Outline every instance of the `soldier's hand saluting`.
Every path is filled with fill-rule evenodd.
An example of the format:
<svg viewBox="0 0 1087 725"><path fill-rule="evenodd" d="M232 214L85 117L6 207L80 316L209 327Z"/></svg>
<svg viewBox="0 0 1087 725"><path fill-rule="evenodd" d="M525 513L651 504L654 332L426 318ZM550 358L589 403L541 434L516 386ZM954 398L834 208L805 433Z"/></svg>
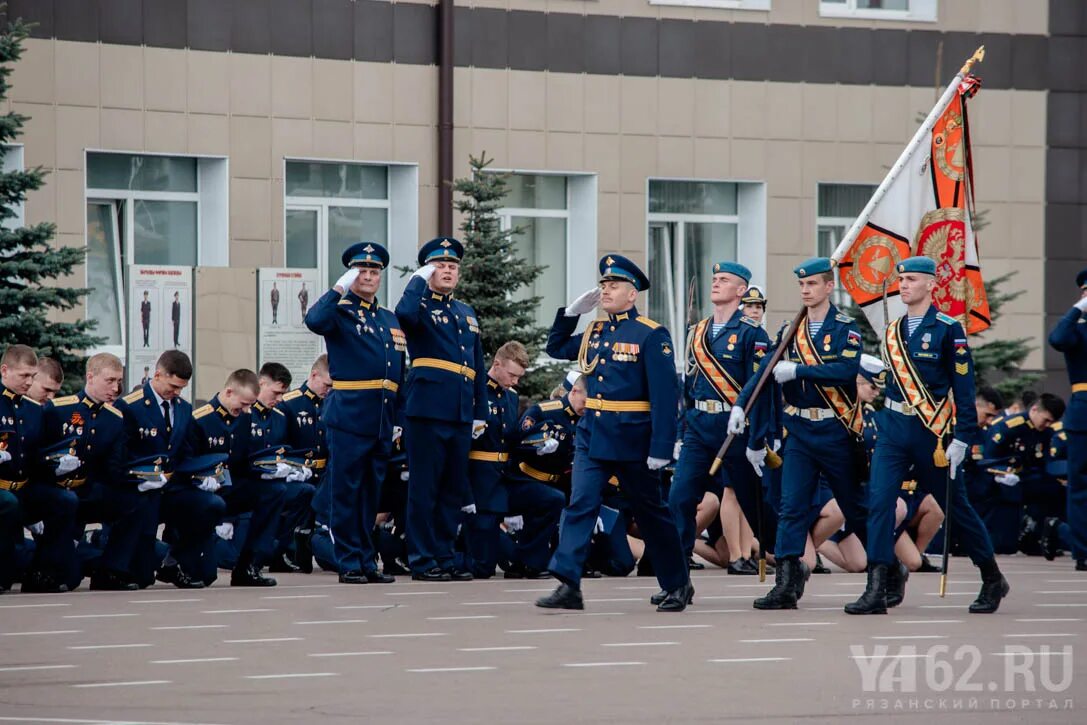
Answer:
<svg viewBox="0 0 1087 725"><path fill-rule="evenodd" d="M349 267L341 277L337 281L334 287L342 296L349 289L358 276L360 271L358 267Z"/></svg>
<svg viewBox="0 0 1087 725"><path fill-rule="evenodd" d="M570 317L579 316L592 311L599 305L601 296L601 291L599 287L595 287L582 294L567 306L565 316Z"/></svg>
<svg viewBox="0 0 1087 725"><path fill-rule="evenodd" d="M415 271L412 276L417 276L428 282L435 272L437 268L434 264L426 264Z"/></svg>

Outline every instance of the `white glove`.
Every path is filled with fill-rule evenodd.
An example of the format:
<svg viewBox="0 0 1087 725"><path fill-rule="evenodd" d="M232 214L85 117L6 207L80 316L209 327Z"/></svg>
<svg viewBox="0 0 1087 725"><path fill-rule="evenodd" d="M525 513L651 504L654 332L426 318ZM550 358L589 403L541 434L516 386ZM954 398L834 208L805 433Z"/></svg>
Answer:
<svg viewBox="0 0 1087 725"><path fill-rule="evenodd" d="M146 492L160 489L166 485L167 481L166 477L160 474L157 479L143 481L137 485L137 490L140 492Z"/></svg>
<svg viewBox="0 0 1087 725"><path fill-rule="evenodd" d="M1004 474L996 475L994 479L997 483L1006 486L1016 486L1020 481L1020 477L1014 473L1010 472Z"/></svg>
<svg viewBox="0 0 1087 725"><path fill-rule="evenodd" d="M771 449L773 453L778 453L782 446L782 441L779 439L775 439L772 443Z"/></svg>
<svg viewBox="0 0 1087 725"><path fill-rule="evenodd" d="M275 472L273 473L265 473L261 475L262 479L267 480L286 479L289 474L294 470L292 466L283 462L277 462Z"/></svg>
<svg viewBox="0 0 1087 725"><path fill-rule="evenodd" d="M347 292L355 280L359 276L360 270L358 267L350 267L345 272L337 281L333 287L341 289L341 294Z"/></svg>
<svg viewBox="0 0 1087 725"><path fill-rule="evenodd" d="M417 276L428 282L435 272L437 268L434 264L426 264L415 271L412 276Z"/></svg>
<svg viewBox="0 0 1087 725"><path fill-rule="evenodd" d="M219 538L226 540L232 540L234 533L234 528L232 523L226 522L215 527L215 531Z"/></svg>
<svg viewBox="0 0 1087 725"><path fill-rule="evenodd" d="M745 451L747 459L757 475L761 477L763 474L763 469L767 455L766 447L762 447L757 450L747 448Z"/></svg>
<svg viewBox="0 0 1087 725"><path fill-rule="evenodd" d="M955 479L959 467L963 462L968 450L967 444L955 438L947 448L946 454L949 462L950 470L950 478Z"/></svg>
<svg viewBox="0 0 1087 725"><path fill-rule="evenodd" d="M27 527L33 535L39 536L43 534L44 530L44 523L41 521L31 524Z"/></svg>
<svg viewBox="0 0 1087 725"><path fill-rule="evenodd" d="M209 476L203 479L197 486L198 489L205 492L215 493L221 486L220 482L215 477Z"/></svg>
<svg viewBox="0 0 1087 725"><path fill-rule="evenodd" d="M486 421L478 419L474 419L472 425L472 438L473 440L477 439L485 432L487 425Z"/></svg>
<svg viewBox="0 0 1087 725"><path fill-rule="evenodd" d="M649 470L654 471L660 470L671 462L669 459L655 458L651 456L648 457L646 462Z"/></svg>
<svg viewBox="0 0 1087 725"><path fill-rule="evenodd" d="M1081 312L1087 312L1087 297L1083 297L1073 305Z"/></svg>
<svg viewBox="0 0 1087 725"><path fill-rule="evenodd" d="M410 471L406 470L400 473L400 480L406 483L409 479L409 472Z"/></svg>
<svg viewBox="0 0 1087 725"><path fill-rule="evenodd" d="M286 482L303 482L308 480L313 476L313 472L311 469L303 467L304 468L293 468L288 474L285 479Z"/></svg>
<svg viewBox="0 0 1087 725"><path fill-rule="evenodd" d="M592 311L598 307L601 295L601 291L599 287L595 287L582 294L569 304L565 311L565 316L572 317L581 315Z"/></svg>
<svg viewBox="0 0 1087 725"><path fill-rule="evenodd" d="M543 443L536 448L536 455L541 456L552 454L558 450L559 446L559 440L552 438L547 438Z"/></svg>
<svg viewBox="0 0 1087 725"><path fill-rule="evenodd" d="M673 448L673 459L677 461L679 460L682 448L682 441L676 441Z"/></svg>
<svg viewBox="0 0 1087 725"><path fill-rule="evenodd" d="M56 475L64 475L78 469L82 464L79 458L70 454L66 454L60 457L56 471Z"/></svg>
<svg viewBox="0 0 1087 725"><path fill-rule="evenodd" d="M516 533L524 528L524 523L523 516L519 515L516 516L506 517L503 522L510 533Z"/></svg>
<svg viewBox="0 0 1087 725"><path fill-rule="evenodd" d="M601 517L598 516L594 525L593 534L604 533L604 523Z"/></svg>
<svg viewBox="0 0 1087 725"><path fill-rule="evenodd" d="M477 506L473 503L465 506L460 509L462 513L471 514L477 514Z"/></svg>
<svg viewBox="0 0 1087 725"><path fill-rule="evenodd" d="M790 361L780 361L774 366L773 373L775 379L779 384L783 384L795 380L797 376L797 364Z"/></svg>
<svg viewBox="0 0 1087 725"><path fill-rule="evenodd" d="M0 464L8 462L12 460L12 456L8 451L4 450L0 450Z"/></svg>
<svg viewBox="0 0 1087 725"><path fill-rule="evenodd" d="M738 435L743 433L746 423L744 409L738 406L733 406L730 412L727 428L727 434Z"/></svg>
<svg viewBox="0 0 1087 725"><path fill-rule="evenodd" d="M391 442L394 443L401 438L403 431L403 427L394 425L392 429L392 435Z"/></svg>

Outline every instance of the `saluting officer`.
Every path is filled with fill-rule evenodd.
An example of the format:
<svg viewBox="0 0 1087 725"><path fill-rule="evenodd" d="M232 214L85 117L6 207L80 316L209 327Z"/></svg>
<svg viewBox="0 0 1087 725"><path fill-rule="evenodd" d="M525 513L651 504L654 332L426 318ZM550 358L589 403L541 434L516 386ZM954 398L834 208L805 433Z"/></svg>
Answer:
<svg viewBox="0 0 1087 725"><path fill-rule="evenodd" d="M660 585L667 595L658 605L658 611L683 611L695 595L675 523L662 497L661 469L670 462L675 441L678 391L672 341L667 328L639 314L635 306L639 291L649 290L649 279L629 258L611 254L600 260L600 285L582 294L567 307L558 309L548 340L547 353L555 359L577 360L587 380L586 414L582 418L576 440L571 500L564 513L558 547L548 568L561 583L551 595L537 600L536 605L545 608L584 609L580 580L608 480L614 474L630 503ZM579 316L594 310L599 303L608 318L593 322L583 334L575 334Z"/></svg>
<svg viewBox="0 0 1087 725"><path fill-rule="evenodd" d="M811 570L802 562L810 521L811 508L821 476L827 481L846 519L855 527L864 523L857 506L856 472L854 459L863 429L862 409L856 405L856 382L862 345L859 329L853 318L839 312L830 299L835 283L830 259L815 257L794 268L805 313L792 342L772 373L784 399L784 426L787 433L783 455L780 510L775 551L777 565L775 585L767 595L754 601L756 609L795 609ZM750 378L730 415L729 433L741 433L744 422L743 409L762 371ZM770 412L770 398L765 395L759 402L752 422L756 429ZM760 470L766 455L766 448L746 451L751 464ZM780 331L775 346L782 343Z"/></svg>
<svg viewBox="0 0 1087 725"><path fill-rule="evenodd" d="M409 470L407 512L407 535L408 555L413 579L431 581L470 580L470 572L454 568L454 543L460 511L469 499L468 457L471 441L483 433L488 412L487 381L478 320L473 308L453 298L464 253L463 245L455 239L441 236L424 244L417 255L420 268L411 276L395 312L406 333L412 366L408 382L406 406Z"/></svg>
<svg viewBox="0 0 1087 725"><path fill-rule="evenodd" d="M969 500L960 470L977 426L973 364L965 332L957 320L936 310L931 301L937 265L931 258L911 257L897 264L900 296L908 314L890 323L885 331L882 352L889 369L885 405L872 462L868 496L867 549L869 564L866 590L858 600L844 607L849 614L883 614L903 597L907 572L894 555L895 508L902 482L908 478L911 466L919 488L933 495L944 511L950 511L951 531L983 575L981 591L968 610L973 613L994 613L1010 589L998 567L987 531ZM951 500L946 502L948 479L952 482ZM944 441L948 435L954 435L945 452Z"/></svg>
<svg viewBox="0 0 1087 725"><path fill-rule="evenodd" d="M728 414L746 383L758 369L769 347L769 338L765 330L754 320L744 315L741 306L751 274L748 268L736 262L724 261L713 265L710 299L713 305L713 315L700 321L689 330L685 352L686 370L682 437L675 447L676 467L669 493L669 502L687 558L692 556L696 536L695 513L707 490L722 498L726 486L732 489L748 522L758 522L758 497L762 496L761 471L747 462L745 449L765 450L763 434L742 433L724 460L720 479L713 481L708 472L720 445L727 435Z"/></svg>
<svg viewBox="0 0 1087 725"><path fill-rule="evenodd" d="M402 384L405 371L406 338L394 313L378 304L376 297L389 256L387 249L376 242L361 242L347 248L340 258L347 270L330 291L326 292L308 312L304 321L310 330L324 337L333 387L323 406L322 419L327 428L330 459L328 471L328 510L318 510L318 518L329 525L341 584L390 583L394 578L377 570L377 549L372 535L382 487L393 444L403 431L399 422L403 404Z"/></svg>
<svg viewBox="0 0 1087 725"><path fill-rule="evenodd" d="M1064 354L1072 391L1063 426L1068 438L1067 452L1067 522L1071 537L1072 557L1077 561L1077 569L1087 568L1087 316L1087 268L1077 275L1076 283L1080 291L1080 298L1058 323L1049 336L1049 343L1056 350Z"/></svg>

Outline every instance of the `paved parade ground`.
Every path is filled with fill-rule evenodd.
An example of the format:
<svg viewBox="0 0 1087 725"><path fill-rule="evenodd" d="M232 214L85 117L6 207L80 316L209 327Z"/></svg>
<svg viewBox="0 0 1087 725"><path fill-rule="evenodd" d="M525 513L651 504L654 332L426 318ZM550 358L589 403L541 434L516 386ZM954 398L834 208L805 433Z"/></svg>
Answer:
<svg viewBox="0 0 1087 725"><path fill-rule="evenodd" d="M756 612L750 602L769 585L717 571L695 572L696 604L681 614L657 614L646 601L656 588L650 578L586 580L584 613L549 613L531 606L534 599L553 588L553 581L492 580L468 583L413 583L404 578L393 585L340 586L330 574L280 575L276 589L233 589L220 583L205 591L183 591L161 585L138 592L80 592L64 595L6 595L0 598L0 722L302 723L307 722L443 723L498 722L535 723L592 722L840 721L845 717L891 721L1085 722L1087 669L1080 645L1087 636L1087 574L1074 572L1067 558L1050 563L1037 558L1005 557L1000 561L1013 589L997 615L969 615L965 609L979 588L975 570L964 560L955 560L946 599L937 597L938 574L912 575L904 603L887 616L849 617L840 608L863 590L863 575L814 575L798 612Z"/></svg>

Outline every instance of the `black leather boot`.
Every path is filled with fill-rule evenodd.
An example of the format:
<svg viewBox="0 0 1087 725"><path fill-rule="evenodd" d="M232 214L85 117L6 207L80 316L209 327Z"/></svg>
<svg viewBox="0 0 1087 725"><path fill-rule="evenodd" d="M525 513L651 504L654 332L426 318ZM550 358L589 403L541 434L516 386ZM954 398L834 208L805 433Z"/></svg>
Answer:
<svg viewBox="0 0 1087 725"><path fill-rule="evenodd" d="M1050 517L1045 519L1040 537L1040 544L1043 555L1047 561L1053 561L1060 553L1061 544L1059 534L1060 519L1054 517Z"/></svg>
<svg viewBox="0 0 1087 725"><path fill-rule="evenodd" d="M796 594L796 598L798 602L803 597L806 584L810 578L812 572L809 566L801 560L797 560L799 567L799 575L796 582L795 588Z"/></svg>
<svg viewBox="0 0 1087 725"><path fill-rule="evenodd" d="M536 607L556 609L584 610L584 604L581 591L567 584L563 583L558 586L550 595L537 599L536 603Z"/></svg>
<svg viewBox="0 0 1087 725"><path fill-rule="evenodd" d="M889 566L883 564L869 564L867 586L860 598L854 602L845 605L844 612L851 614L885 614L887 610L886 592Z"/></svg>
<svg viewBox="0 0 1087 725"><path fill-rule="evenodd" d="M902 562L896 562L889 567L888 574L886 594L886 604L888 608L893 608L901 604L904 598L906 584L909 577L909 570Z"/></svg>
<svg viewBox="0 0 1087 725"><path fill-rule="evenodd" d="M1010 585L1000 571L995 558L979 565L982 575L982 585L978 597L969 607L969 613L992 613L996 612L1002 599L1007 596L1010 591Z"/></svg>
<svg viewBox="0 0 1087 725"><path fill-rule="evenodd" d="M657 607L657 612L679 612L684 610L688 605L692 604L695 591L692 583L688 580L683 586L669 593L663 601Z"/></svg>
<svg viewBox="0 0 1087 725"><path fill-rule="evenodd" d="M755 609L765 610L797 609L797 586L803 575L800 561L795 558L787 558L778 562L775 578L775 585L765 596L755 600L753 604Z"/></svg>

